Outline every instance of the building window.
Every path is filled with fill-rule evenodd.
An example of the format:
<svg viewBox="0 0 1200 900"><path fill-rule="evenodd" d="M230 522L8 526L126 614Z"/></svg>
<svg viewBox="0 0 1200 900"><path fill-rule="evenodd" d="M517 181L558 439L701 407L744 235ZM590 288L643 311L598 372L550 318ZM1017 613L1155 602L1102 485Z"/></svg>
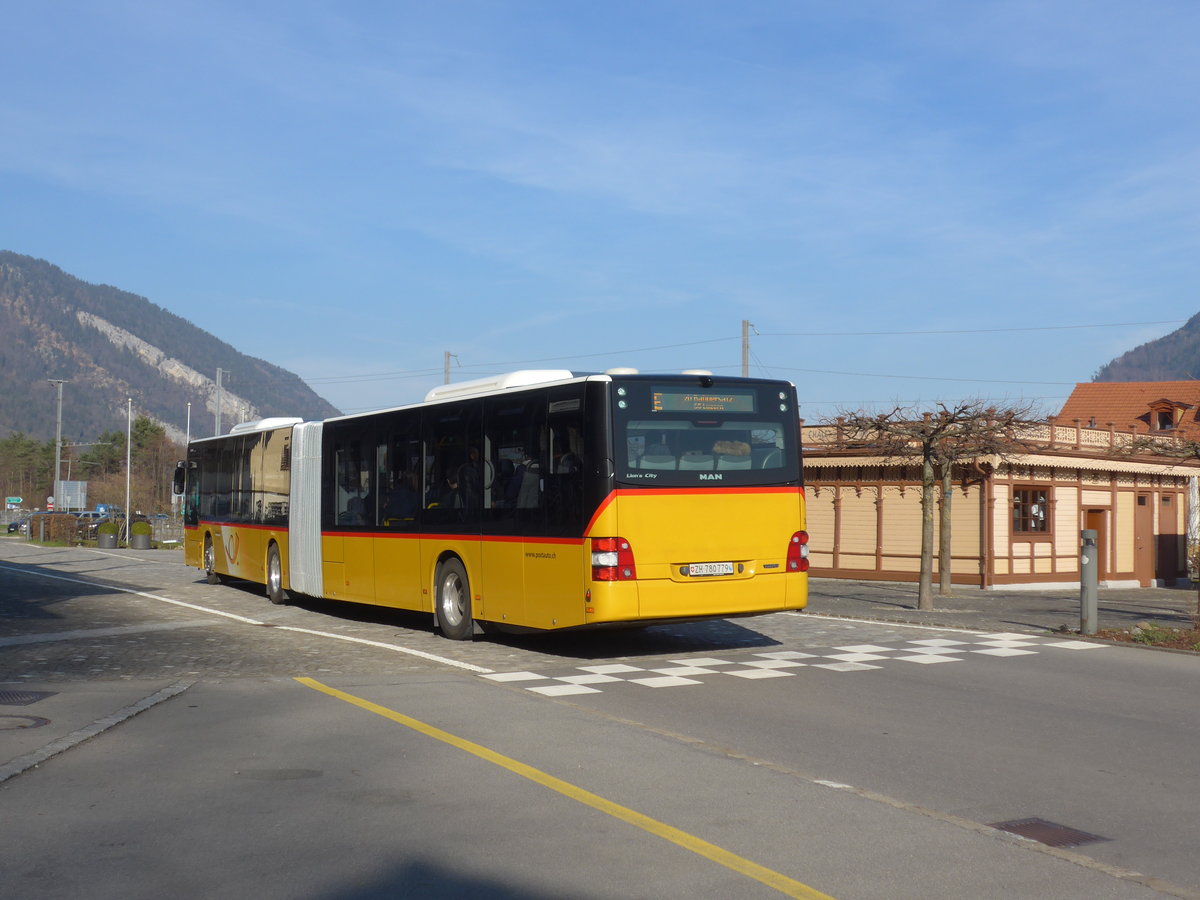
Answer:
<svg viewBox="0 0 1200 900"><path fill-rule="evenodd" d="M1156 420L1157 430L1170 430L1174 428L1174 420L1172 411L1159 410L1156 414Z"/></svg>
<svg viewBox="0 0 1200 900"><path fill-rule="evenodd" d="M1013 533L1047 533L1050 529L1048 495L1048 489L1030 488L1014 489L1013 512Z"/></svg>

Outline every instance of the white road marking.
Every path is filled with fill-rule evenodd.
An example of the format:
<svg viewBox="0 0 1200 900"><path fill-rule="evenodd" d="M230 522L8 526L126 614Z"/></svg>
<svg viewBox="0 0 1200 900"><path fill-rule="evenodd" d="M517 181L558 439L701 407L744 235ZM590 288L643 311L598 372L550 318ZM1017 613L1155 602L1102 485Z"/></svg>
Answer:
<svg viewBox="0 0 1200 900"><path fill-rule="evenodd" d="M327 632L289 626L276 625L259 620L139 590L108 584L30 570L23 568L0 565L0 570L9 571L25 576L49 579L82 585L93 589L102 588L141 597L227 619L243 624L266 627L375 647L405 654L480 674L491 674L494 670L400 645L375 641Z"/></svg>

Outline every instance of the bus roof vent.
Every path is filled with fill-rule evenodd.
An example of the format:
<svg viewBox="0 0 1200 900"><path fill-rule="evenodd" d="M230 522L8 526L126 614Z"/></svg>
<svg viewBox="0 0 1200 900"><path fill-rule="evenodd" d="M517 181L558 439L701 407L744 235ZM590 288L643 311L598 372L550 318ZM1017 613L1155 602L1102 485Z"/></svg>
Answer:
<svg viewBox="0 0 1200 900"><path fill-rule="evenodd" d="M682 375L699 376L712 376L712 371L701 369L688 369L681 372Z"/></svg>
<svg viewBox="0 0 1200 900"><path fill-rule="evenodd" d="M630 367L613 367L605 370L603 374L611 376L637 375L640 371L636 368Z"/></svg>
<svg viewBox="0 0 1200 900"><path fill-rule="evenodd" d="M571 379L575 374L568 370L522 370L505 374L438 386L430 390L425 397L426 402L458 398Z"/></svg>
<svg viewBox="0 0 1200 900"><path fill-rule="evenodd" d="M228 433L230 434L273 429L296 425L302 423L304 419L297 417L273 417L260 420L240 423L231 427Z"/></svg>

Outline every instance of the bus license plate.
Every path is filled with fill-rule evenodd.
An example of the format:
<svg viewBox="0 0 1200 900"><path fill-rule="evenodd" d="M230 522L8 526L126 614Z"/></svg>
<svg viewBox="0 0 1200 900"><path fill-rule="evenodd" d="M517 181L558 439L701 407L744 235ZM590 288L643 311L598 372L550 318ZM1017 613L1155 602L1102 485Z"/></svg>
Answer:
<svg viewBox="0 0 1200 900"><path fill-rule="evenodd" d="M712 576L731 575L734 571L733 562L716 562L714 563L693 563L688 566L688 572L689 576Z"/></svg>

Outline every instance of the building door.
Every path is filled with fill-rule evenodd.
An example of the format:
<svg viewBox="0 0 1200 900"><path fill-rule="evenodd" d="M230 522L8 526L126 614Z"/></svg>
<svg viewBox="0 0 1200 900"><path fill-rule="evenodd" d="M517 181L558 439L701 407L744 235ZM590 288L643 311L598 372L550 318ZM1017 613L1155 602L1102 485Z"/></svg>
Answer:
<svg viewBox="0 0 1200 900"><path fill-rule="evenodd" d="M1183 536L1179 534L1178 514L1176 508L1177 497L1168 493L1161 493L1159 504L1159 523L1157 541L1157 554L1156 575L1164 584L1173 586L1180 574L1180 563L1183 556Z"/></svg>
<svg viewBox="0 0 1200 900"><path fill-rule="evenodd" d="M1110 576L1108 561L1109 538L1108 533L1108 511L1104 509L1090 509L1085 511L1085 529L1097 531L1097 571L1099 581L1106 581Z"/></svg>
<svg viewBox="0 0 1200 900"><path fill-rule="evenodd" d="M1155 546L1153 502L1151 494L1138 492L1136 499L1134 530L1135 552L1135 577L1141 587L1149 587L1154 577L1155 569Z"/></svg>

